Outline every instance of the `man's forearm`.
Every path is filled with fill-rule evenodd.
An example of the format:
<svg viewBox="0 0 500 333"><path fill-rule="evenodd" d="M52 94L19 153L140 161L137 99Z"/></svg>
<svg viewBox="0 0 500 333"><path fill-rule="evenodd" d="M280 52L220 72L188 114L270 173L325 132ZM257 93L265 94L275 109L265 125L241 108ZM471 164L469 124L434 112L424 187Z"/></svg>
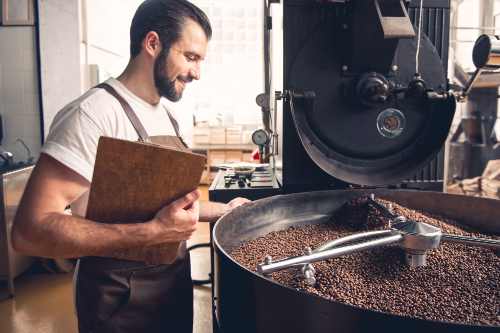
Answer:
<svg viewBox="0 0 500 333"><path fill-rule="evenodd" d="M153 254L156 255L157 247L168 245L165 241L158 243L155 237L155 231L145 223L115 224L99 223L75 216L58 213L50 213L35 225L21 226L15 225L15 228L26 228L19 232L14 232L14 243L22 244L22 252L33 256L53 258L74 258L86 256L100 256L142 261L154 261ZM213 202L201 202L200 207L200 221L211 222L215 221L228 210L227 205Z"/></svg>
<svg viewBox="0 0 500 333"><path fill-rule="evenodd" d="M22 243L31 245L23 245L23 252L36 256L55 258L73 258L85 256L109 256L131 248L140 248L152 244L154 233L145 223L127 224L110 224L98 223L74 216L58 213L53 213L48 215L34 227L17 233L18 237L23 237Z"/></svg>
<svg viewBox="0 0 500 333"><path fill-rule="evenodd" d="M200 203L200 221L207 222L214 222L220 217L226 213L229 209L227 204L219 203L217 202L203 201L201 202Z"/></svg>

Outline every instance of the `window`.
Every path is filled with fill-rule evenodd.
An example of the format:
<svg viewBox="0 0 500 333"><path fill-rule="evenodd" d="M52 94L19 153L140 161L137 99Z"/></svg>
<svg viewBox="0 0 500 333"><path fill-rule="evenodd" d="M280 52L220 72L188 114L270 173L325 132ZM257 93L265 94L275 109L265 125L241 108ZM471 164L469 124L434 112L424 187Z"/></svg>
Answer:
<svg viewBox="0 0 500 333"><path fill-rule="evenodd" d="M202 69L202 79L191 87L193 99L197 102L194 107L194 114L197 119L213 121L217 119L221 120L223 125L240 124L260 124L261 120L260 110L255 102L255 98L258 94L263 92L263 31L263 5L263 1L227 0L194 0L193 2L205 11L211 20L213 28L213 36L206 61Z"/></svg>

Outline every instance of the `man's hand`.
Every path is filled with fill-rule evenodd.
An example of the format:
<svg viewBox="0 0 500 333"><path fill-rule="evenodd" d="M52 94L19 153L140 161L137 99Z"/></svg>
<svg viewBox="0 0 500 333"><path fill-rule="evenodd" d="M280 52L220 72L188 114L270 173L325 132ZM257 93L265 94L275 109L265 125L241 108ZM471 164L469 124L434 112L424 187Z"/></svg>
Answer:
<svg viewBox="0 0 500 333"><path fill-rule="evenodd" d="M200 192L199 190L195 190L164 207L157 213L154 219L149 222L151 224L154 234L157 235L154 243L160 243L181 241L188 240L196 229L199 218L199 202Z"/></svg>
<svg viewBox="0 0 500 333"><path fill-rule="evenodd" d="M201 202L200 215L200 220L206 222L214 222L218 220L221 216L235 208L245 204L252 201L244 198L239 197L232 200L228 203L210 202Z"/></svg>
<svg viewBox="0 0 500 333"><path fill-rule="evenodd" d="M229 211L235 208L243 205L252 201L245 198L239 197L238 197L232 200L227 203L228 208L228 212Z"/></svg>

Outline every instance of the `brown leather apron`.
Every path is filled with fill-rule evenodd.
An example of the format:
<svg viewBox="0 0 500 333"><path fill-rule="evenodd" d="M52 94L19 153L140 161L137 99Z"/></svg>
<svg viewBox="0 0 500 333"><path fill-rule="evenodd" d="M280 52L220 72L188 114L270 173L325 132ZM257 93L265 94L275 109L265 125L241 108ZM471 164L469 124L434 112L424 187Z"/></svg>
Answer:
<svg viewBox="0 0 500 333"><path fill-rule="evenodd" d="M150 265L139 262L99 257L88 257L80 258L76 273L75 299L80 333L139 333L144 332L161 333L192 333L193 317L193 293L190 266L190 258L184 241L180 247L178 256L172 264L164 265ZM168 115L176 132L177 137L167 136L149 137L142 124L126 101L110 86L106 84L96 86L104 89L117 98L138 134L140 141L146 141L182 149L187 149L179 134L177 122L166 109Z"/></svg>

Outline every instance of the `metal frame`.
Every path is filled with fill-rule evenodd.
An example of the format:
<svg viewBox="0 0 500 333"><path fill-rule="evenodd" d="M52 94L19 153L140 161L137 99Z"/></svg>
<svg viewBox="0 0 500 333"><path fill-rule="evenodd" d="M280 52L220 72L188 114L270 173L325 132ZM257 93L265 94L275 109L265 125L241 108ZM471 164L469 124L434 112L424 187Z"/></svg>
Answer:
<svg viewBox="0 0 500 333"><path fill-rule="evenodd" d="M12 272L11 253L9 244L11 244L7 221L6 218L5 213L0 214L0 254L4 254L4 261L6 265L5 270L6 275L0 275L0 279L7 281L7 290L8 288L7 298L13 297L15 293L14 282L14 278ZM0 212L5 212L6 206L5 204L4 189L3 175L2 174L0 184Z"/></svg>

